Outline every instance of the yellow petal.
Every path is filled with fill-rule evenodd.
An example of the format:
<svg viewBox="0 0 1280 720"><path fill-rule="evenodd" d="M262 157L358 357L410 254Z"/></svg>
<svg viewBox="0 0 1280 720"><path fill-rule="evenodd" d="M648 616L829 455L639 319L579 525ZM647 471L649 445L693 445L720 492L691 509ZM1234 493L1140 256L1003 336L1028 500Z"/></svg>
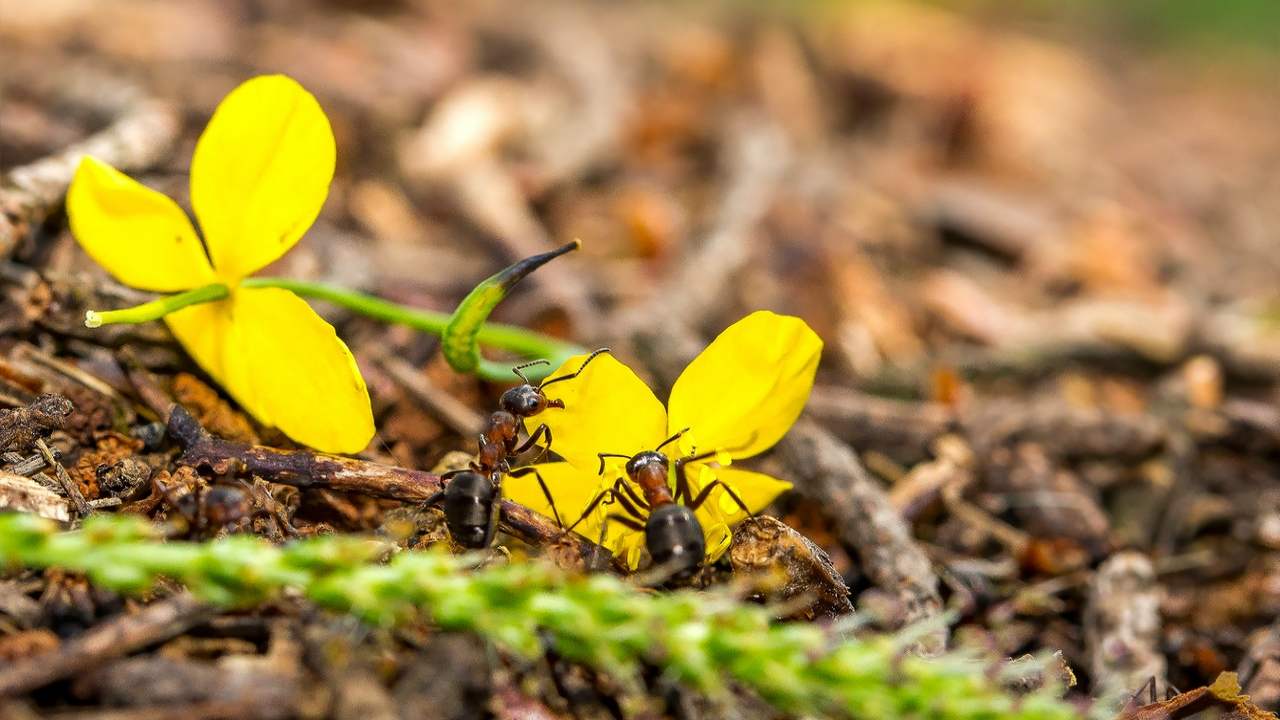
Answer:
<svg viewBox="0 0 1280 720"><path fill-rule="evenodd" d="M86 156L81 161L68 191L67 210L73 234L87 253L122 283L136 288L159 292L187 290L214 282L214 276L199 239L185 213L168 197L137 182L97 159Z"/></svg>
<svg viewBox="0 0 1280 720"><path fill-rule="evenodd" d="M633 570L640 559L639 551L644 548L644 534L607 519L610 514L624 514L617 504L598 504L585 518L583 513L602 491L612 487L615 476L609 473L603 478L594 472L584 471L566 462L555 462L534 465L546 484L555 502L555 508L565 526L574 526L574 531L593 542L599 543L624 560L631 558ZM503 479L502 496L548 517L554 517L551 507L536 478L532 473L522 476L508 476Z"/></svg>
<svg viewBox="0 0 1280 720"><path fill-rule="evenodd" d="M256 77L239 86L223 99L197 143L191 167L191 199L218 275L229 282L245 277L283 255L313 223L323 205L334 172L335 143L330 124L316 99L295 81L282 75Z"/></svg>
<svg viewBox="0 0 1280 720"><path fill-rule="evenodd" d="M582 470L596 473L599 461L597 454L603 452L630 455L653 448L664 440L667 424L665 410L649 388L627 367L609 354L598 355L576 378L546 385L547 398L563 400L565 409L549 408L525 423L532 430L544 423L552 432L551 450ZM582 355L570 359L549 377L553 379L578 371L587 356Z"/></svg>
<svg viewBox="0 0 1280 720"><path fill-rule="evenodd" d="M565 461L532 465L546 484L555 503L555 510L566 528L581 519L586 506L600 493L600 478L595 474L582 471ZM531 473L520 476L506 476L502 482L502 496L549 518L556 517L535 476ZM584 518L574 529L594 541L598 540L599 521L597 512L590 517Z"/></svg>
<svg viewBox="0 0 1280 720"><path fill-rule="evenodd" d="M283 289L236 289L228 300L190 307L165 317L172 331L196 361L262 424L276 426L296 442L327 452L355 452L365 448L375 431L367 388L351 354L334 329L298 297Z"/></svg>
<svg viewBox="0 0 1280 720"><path fill-rule="evenodd" d="M615 556L621 558L630 571L634 571L638 569L646 551L644 533L640 531L634 531L619 524L610 522L611 531L604 544L608 548L613 552Z"/></svg>
<svg viewBox="0 0 1280 720"><path fill-rule="evenodd" d="M719 558L728 548L732 539L730 524L725 514L717 501L722 489L713 489L712 493L694 513L703 530L707 559L713 561ZM716 479L719 469L714 469L704 464L700 463L687 467L687 473L692 499L697 497L703 489ZM689 499L682 499L687 503Z"/></svg>
<svg viewBox="0 0 1280 720"><path fill-rule="evenodd" d="M700 451L721 450L734 458L750 457L771 447L786 433L802 411L811 390L823 343L802 319L760 310L736 322L720 334L683 372L674 385L669 403L670 425L672 432L691 427L688 437Z"/></svg>
<svg viewBox="0 0 1280 720"><path fill-rule="evenodd" d="M778 479L766 474L734 468L722 468L713 469L714 476L731 489L743 502L752 514L758 513L770 505L777 497L791 488L791 483ZM729 493L725 492L723 488L712 489L710 497L706 500L706 505L714 505L721 515L724 522L730 526L734 526L746 519L747 515Z"/></svg>
<svg viewBox="0 0 1280 720"><path fill-rule="evenodd" d="M703 523L703 527L706 546L706 556L704 562L716 562L729 548L732 541L732 531L726 523Z"/></svg>

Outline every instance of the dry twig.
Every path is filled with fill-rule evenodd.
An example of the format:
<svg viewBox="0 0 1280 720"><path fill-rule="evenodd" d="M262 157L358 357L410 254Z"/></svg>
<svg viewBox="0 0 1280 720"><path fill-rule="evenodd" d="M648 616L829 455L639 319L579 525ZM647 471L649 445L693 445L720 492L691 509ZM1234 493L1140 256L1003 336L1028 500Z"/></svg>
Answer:
<svg viewBox="0 0 1280 720"><path fill-rule="evenodd" d="M195 467L205 467L217 474L236 473L256 475L273 482L300 488L322 488L420 504L432 497L443 487L442 478L432 473L343 457L321 454L306 450L285 450L218 439L208 434L182 406L176 404L169 412L168 432L185 447L179 462ZM531 545L565 548L569 551L570 561L580 566L590 566L600 558L611 557L609 551L575 533L566 533L550 519L508 500L502 500L500 522L503 530Z"/></svg>
<svg viewBox="0 0 1280 720"><path fill-rule="evenodd" d="M862 559L866 573L878 587L895 596L901 603L901 622L905 624L936 618L942 609L937 577L927 556L911 535L910 530L883 490L864 470L855 452L811 421L802 419L778 445L781 457L796 479L796 490L817 500L828 508L841 541ZM946 629L938 629L922 637L918 644L919 651L929 654L942 651L946 645Z"/></svg>

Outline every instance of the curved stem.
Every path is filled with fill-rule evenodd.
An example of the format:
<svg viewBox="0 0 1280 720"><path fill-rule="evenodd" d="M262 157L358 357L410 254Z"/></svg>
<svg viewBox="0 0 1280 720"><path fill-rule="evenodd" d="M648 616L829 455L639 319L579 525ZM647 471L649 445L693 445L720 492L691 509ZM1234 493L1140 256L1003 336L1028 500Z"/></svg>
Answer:
<svg viewBox="0 0 1280 720"><path fill-rule="evenodd" d="M381 321L403 325L438 336L442 335L451 318L452 314L408 307L368 294L325 283L273 277L253 277L242 280L241 286L247 288L279 288L289 290L300 296L325 301ZM585 352L582 347L514 326L486 322L475 336L480 343L507 350L525 357L550 360L548 371L553 370L570 357ZM476 370L478 375L488 380L507 381L513 378L509 366L492 361L482 360Z"/></svg>
<svg viewBox="0 0 1280 720"><path fill-rule="evenodd" d="M226 285L219 283L201 287L181 293L165 296L153 301L127 308L107 311L87 310L85 316L85 326L92 328L110 324L134 324L158 320L171 313L192 305L220 300L229 296L229 291Z"/></svg>
<svg viewBox="0 0 1280 720"><path fill-rule="evenodd" d="M575 240L555 250L523 259L480 282L459 304L451 316L442 336L442 352L451 366L459 372L475 372L486 373L493 369L491 365L487 368L478 347L479 336L493 310L518 282L537 269L555 258L578 249L582 244ZM559 367L557 362L550 367Z"/></svg>

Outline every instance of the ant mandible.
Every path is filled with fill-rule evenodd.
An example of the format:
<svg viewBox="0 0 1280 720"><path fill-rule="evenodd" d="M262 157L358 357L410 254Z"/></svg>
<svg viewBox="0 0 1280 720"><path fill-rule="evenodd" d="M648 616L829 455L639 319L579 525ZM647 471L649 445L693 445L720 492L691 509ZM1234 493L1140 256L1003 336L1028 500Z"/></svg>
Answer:
<svg viewBox="0 0 1280 720"><path fill-rule="evenodd" d="M426 505L441 504L451 536L458 545L468 549L482 549L490 545L496 532L498 517L498 504L503 476L520 477L530 474L534 475L548 501L557 524L563 526L548 486L534 467L511 468L511 463L543 439L543 455L551 446L552 434L548 426L540 424L522 445L519 441L519 432L524 422L549 408L564 408L563 400L547 398L545 387L578 377L592 360L609 349L601 348L592 352L575 372L532 384L522 371L531 366L550 363L543 359L514 367L513 371L523 383L508 390L501 396L499 409L490 415L480 436L477 456L467 469L448 472L441 476L449 484L426 501Z"/></svg>
<svg viewBox="0 0 1280 720"><path fill-rule="evenodd" d="M600 463L599 474L604 475L606 457L624 458L626 477L618 479L613 486L602 491L588 504L582 515L568 530L572 530L601 504L618 504L626 514L609 514L604 522L616 522L634 530L644 532L646 547L656 566L665 569L673 582L688 580L701 565L706 553L706 545L702 527L695 514L716 487L721 487L749 517L752 512L731 487L717 479L704 486L695 498L692 493L688 477L688 464L717 456L717 451L690 454L677 459L674 464L675 490L673 494L668 483L672 465L662 448L680 438L687 428L666 439L653 450L646 450L632 456L615 453L598 453ZM632 483L640 488L640 494L631 487Z"/></svg>

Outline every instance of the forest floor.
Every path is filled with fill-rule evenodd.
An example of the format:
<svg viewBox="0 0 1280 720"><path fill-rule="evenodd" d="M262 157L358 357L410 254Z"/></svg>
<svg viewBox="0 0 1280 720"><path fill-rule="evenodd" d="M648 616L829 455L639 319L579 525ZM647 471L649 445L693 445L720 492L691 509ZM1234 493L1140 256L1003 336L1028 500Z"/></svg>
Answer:
<svg viewBox="0 0 1280 720"><path fill-rule="evenodd" d="M222 397L159 323L88 330L83 311L141 302L92 263L71 236L55 190L30 193L12 184L24 169L94 133L144 125L119 151L134 176L184 203L193 142L224 93L252 74L285 72L317 96L335 127L339 167L320 221L272 273L343 284L414 306L449 311L476 282L512 261L581 237L584 249L542 268L499 308L495 318L612 351L664 389L707 340L750 310L766 308L803 317L827 343L806 415L781 445L753 464L796 484L769 512L828 552L857 609L888 630L951 610L955 619L939 642L1012 656L1058 650L1078 681L1072 698L1154 683L1157 694L1207 685L1232 670L1260 708L1280 709L1280 216L1280 98L1265 72L1198 53L1164 54L1034 33L933 8L879 3L813 9L812 15L644 4L364 3L71 2L0 5L0 341L0 404L24 409L42 392L60 393L76 407L42 452L32 438L10 438L0 475L48 479L47 515L139 512L197 537L226 531L193 512L210 480L177 461L183 446L162 428L169 404L177 400L215 437L290 448ZM272 607L203 619L124 661L88 664L0 709L66 717L162 717L148 708L187 707L194 718L214 700L237 699L237 717L369 717L377 707L409 717L470 717L465 708L506 692L491 656L468 639L367 632L284 600ZM474 452L474 435L504 387L450 371L434 338L320 305L356 355L370 389L379 434L362 457L385 465L430 470L452 451ZM25 572L0 580L0 674L138 606L73 574ZM252 531L276 541L321 533L370 533L405 519L402 501L242 473ZM575 675L570 682L595 688L574 710L588 718L618 713L598 679ZM416 512L417 543L442 537L438 514ZM559 677L535 700L548 715L565 706ZM228 658L266 659L252 684Z"/></svg>

